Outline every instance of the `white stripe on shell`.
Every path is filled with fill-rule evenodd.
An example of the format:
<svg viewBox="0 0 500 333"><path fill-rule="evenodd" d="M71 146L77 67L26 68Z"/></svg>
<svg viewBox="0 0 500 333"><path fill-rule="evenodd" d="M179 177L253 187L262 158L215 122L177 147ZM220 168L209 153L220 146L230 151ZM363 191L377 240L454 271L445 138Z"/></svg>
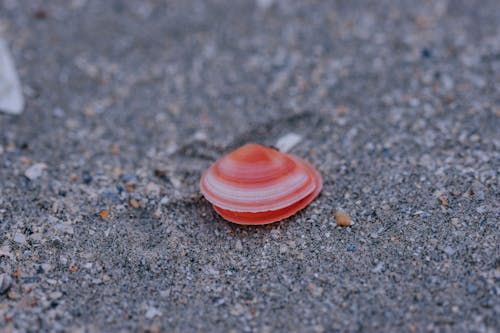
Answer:
<svg viewBox="0 0 500 333"><path fill-rule="evenodd" d="M299 194L289 197L293 192L302 187L310 180L310 176L305 170L301 170L301 172L293 174L285 178L277 184L253 189L249 188L243 188L227 184L218 180L210 171L205 177L205 185L212 193L216 193L218 197L210 196L207 198L212 203L222 208L235 211L256 212L281 209L290 205L303 198L314 191L315 185L313 182ZM245 206L253 204L257 207L254 208ZM278 199L290 197L284 201ZM267 202L279 200L272 204ZM237 205L239 201L243 206Z"/></svg>

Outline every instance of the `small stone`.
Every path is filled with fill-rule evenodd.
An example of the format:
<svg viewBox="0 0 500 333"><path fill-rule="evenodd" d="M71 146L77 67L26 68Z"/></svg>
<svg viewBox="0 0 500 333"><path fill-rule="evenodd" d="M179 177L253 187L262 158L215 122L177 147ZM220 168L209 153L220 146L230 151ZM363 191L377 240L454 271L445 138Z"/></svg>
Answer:
<svg viewBox="0 0 500 333"><path fill-rule="evenodd" d="M156 184L151 182L147 184L146 189L145 189L147 194L151 196L155 197L159 196L160 192L160 187Z"/></svg>
<svg viewBox="0 0 500 333"><path fill-rule="evenodd" d="M119 154L120 152L120 147L118 145L114 144L111 147L111 153L114 154Z"/></svg>
<svg viewBox="0 0 500 333"><path fill-rule="evenodd" d="M98 213L99 217L101 217L103 219L107 219L109 216L110 215L109 210L102 210Z"/></svg>
<svg viewBox="0 0 500 333"><path fill-rule="evenodd" d="M474 134L469 137L469 141L474 143L479 141L480 140L480 136L478 134Z"/></svg>
<svg viewBox="0 0 500 333"><path fill-rule="evenodd" d="M130 199L129 201L129 205L134 208L136 209L140 208L140 206L139 202L135 199Z"/></svg>
<svg viewBox="0 0 500 333"><path fill-rule="evenodd" d="M43 20L47 18L48 16L48 12L43 8L37 8L33 13L33 17L39 20Z"/></svg>
<svg viewBox="0 0 500 333"><path fill-rule="evenodd" d="M77 272L78 270L78 266L75 265L71 265L69 268L69 270L73 273Z"/></svg>
<svg viewBox="0 0 500 333"><path fill-rule="evenodd" d="M452 256L456 251L452 247L448 246L447 246L443 249L443 253L444 251L448 256Z"/></svg>
<svg viewBox="0 0 500 333"><path fill-rule="evenodd" d="M153 213L153 218L157 219L161 219L162 217L162 211L160 206L158 207L157 208Z"/></svg>
<svg viewBox="0 0 500 333"><path fill-rule="evenodd" d="M149 307L146 312L145 317L150 320L157 316L161 316L162 315L161 311L160 311L154 307Z"/></svg>
<svg viewBox="0 0 500 333"><path fill-rule="evenodd" d="M53 292L49 294L49 298L53 300L56 300L62 297L63 295L63 293L59 291L54 291L56 292Z"/></svg>
<svg viewBox="0 0 500 333"><path fill-rule="evenodd" d="M51 269L51 265L47 263L44 263L40 265L41 269L45 272L49 272Z"/></svg>
<svg viewBox="0 0 500 333"><path fill-rule="evenodd" d="M341 116L345 115L347 111L347 107L345 105L341 104L342 105L339 105L336 109L338 115Z"/></svg>
<svg viewBox="0 0 500 333"><path fill-rule="evenodd" d="M351 219L350 215L344 212L339 211L335 213L336 224L339 226L343 227L347 227L351 225Z"/></svg>
<svg viewBox="0 0 500 333"><path fill-rule="evenodd" d="M423 48L421 51L421 54L422 58L431 58L432 54L431 50L427 48Z"/></svg>
<svg viewBox="0 0 500 333"><path fill-rule="evenodd" d="M488 212L488 210L487 206L483 205L478 207L477 206L476 211L477 213L482 214Z"/></svg>
<svg viewBox="0 0 500 333"><path fill-rule="evenodd" d="M23 234L19 232L17 232L14 234L13 241L16 243L20 244L24 244L26 241L26 236Z"/></svg>
<svg viewBox="0 0 500 333"><path fill-rule="evenodd" d="M164 299L168 299L170 296L170 290L166 289L167 290L160 290L160 297Z"/></svg>
<svg viewBox="0 0 500 333"><path fill-rule="evenodd" d="M0 275L0 294L2 294L8 291L11 285L12 281L10 277L7 274L3 273L1 274Z"/></svg>
<svg viewBox="0 0 500 333"><path fill-rule="evenodd" d="M84 171L82 174L82 182L87 185L91 183L92 183L93 179L89 171Z"/></svg>
<svg viewBox="0 0 500 333"><path fill-rule="evenodd" d="M281 152L285 153L289 151L295 146L302 140L302 136L299 135L294 133L289 133L278 139L275 146Z"/></svg>
<svg viewBox="0 0 500 333"><path fill-rule="evenodd" d="M124 186L123 186L127 192L128 193L133 193L136 189L136 184L134 183L130 183L132 184L124 184Z"/></svg>
<svg viewBox="0 0 500 333"><path fill-rule="evenodd" d="M11 300L16 300L20 298L21 296L20 294L12 290L7 293L7 297Z"/></svg>
<svg viewBox="0 0 500 333"><path fill-rule="evenodd" d="M21 156L19 160L22 164L27 165L31 164L32 160L31 162L31 159L28 158L23 156L22 158Z"/></svg>
<svg viewBox="0 0 500 333"><path fill-rule="evenodd" d="M440 199L441 203L441 205L446 207L450 204L449 203L446 197L442 196Z"/></svg>
<svg viewBox="0 0 500 333"><path fill-rule="evenodd" d="M9 247L3 247L5 248L0 248L0 257L10 257L8 258L13 259L13 255L10 251Z"/></svg>
<svg viewBox="0 0 500 333"><path fill-rule="evenodd" d="M52 114L56 117L61 118L65 116L65 114L64 110L59 107L57 107L53 110Z"/></svg>
<svg viewBox="0 0 500 333"><path fill-rule="evenodd" d="M208 134L203 131L198 131L194 134L193 138L194 140L199 141L207 141L208 139Z"/></svg>
<svg viewBox="0 0 500 333"><path fill-rule="evenodd" d="M159 293L160 297L164 299L167 299L170 295L170 290L161 290Z"/></svg>
<svg viewBox="0 0 500 333"><path fill-rule="evenodd" d="M307 287L307 289L311 294L314 297L320 297L323 293L323 288L320 287L313 283L310 283Z"/></svg>
<svg viewBox="0 0 500 333"><path fill-rule="evenodd" d="M61 223L54 225L54 229L58 231L72 235L74 234L74 228L70 225L62 223Z"/></svg>
<svg viewBox="0 0 500 333"><path fill-rule="evenodd" d="M24 174L25 174L26 177L31 180L35 180L41 176L43 172L43 171L46 167L47 166L43 163L36 163L27 169Z"/></svg>
<svg viewBox="0 0 500 333"><path fill-rule="evenodd" d="M169 179L171 183L174 187L174 188L179 189L182 187L182 181L178 178L174 176L171 176Z"/></svg>
<svg viewBox="0 0 500 333"><path fill-rule="evenodd" d="M384 271L385 267L383 262L379 262L372 270L373 273L380 273Z"/></svg>
<svg viewBox="0 0 500 333"><path fill-rule="evenodd" d="M235 316L239 316L243 314L245 311L245 307L243 305L239 304L235 304L230 310L231 315Z"/></svg>
<svg viewBox="0 0 500 333"><path fill-rule="evenodd" d="M470 191L469 191L471 195L473 195L475 199L479 201L483 201L485 199L485 195L484 191L485 187L484 185L478 182L476 182L472 184Z"/></svg>

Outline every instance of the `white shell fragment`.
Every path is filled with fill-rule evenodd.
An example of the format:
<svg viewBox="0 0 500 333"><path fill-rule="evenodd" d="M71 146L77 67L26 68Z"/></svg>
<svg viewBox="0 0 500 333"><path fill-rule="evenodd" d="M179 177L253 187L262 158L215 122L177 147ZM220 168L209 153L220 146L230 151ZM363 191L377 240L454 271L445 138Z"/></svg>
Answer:
<svg viewBox="0 0 500 333"><path fill-rule="evenodd" d="M29 179L33 181L41 176L43 172L43 170L47 168L47 165L43 163L36 163L28 168L25 172L24 175Z"/></svg>
<svg viewBox="0 0 500 333"><path fill-rule="evenodd" d="M7 43L2 39L0 39L0 111L11 114L19 114L23 111L24 105L24 99L22 95L20 82L15 68L13 60L8 49Z"/></svg>
<svg viewBox="0 0 500 333"><path fill-rule="evenodd" d="M289 151L302 140L302 136L299 135L294 133L288 133L277 140L275 147L281 152L285 153Z"/></svg>

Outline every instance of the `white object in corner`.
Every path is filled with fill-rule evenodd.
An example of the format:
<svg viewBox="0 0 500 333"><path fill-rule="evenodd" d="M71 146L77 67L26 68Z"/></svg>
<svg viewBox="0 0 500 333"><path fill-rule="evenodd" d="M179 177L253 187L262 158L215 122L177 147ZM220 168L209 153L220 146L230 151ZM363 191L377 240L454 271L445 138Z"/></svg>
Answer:
<svg viewBox="0 0 500 333"><path fill-rule="evenodd" d="M24 105L24 99L22 95L20 82L14 64L13 60L8 48L6 41L0 38L0 111L11 114L19 114L23 111Z"/></svg>

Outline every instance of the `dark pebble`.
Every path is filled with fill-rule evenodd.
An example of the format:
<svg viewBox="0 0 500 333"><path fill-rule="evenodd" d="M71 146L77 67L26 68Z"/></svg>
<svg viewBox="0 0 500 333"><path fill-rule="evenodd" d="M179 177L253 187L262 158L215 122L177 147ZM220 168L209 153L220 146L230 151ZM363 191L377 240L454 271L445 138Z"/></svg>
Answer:
<svg viewBox="0 0 500 333"><path fill-rule="evenodd" d="M421 50L421 54L422 58L430 58L432 57L432 53L430 49L426 48L424 48Z"/></svg>
<svg viewBox="0 0 500 333"><path fill-rule="evenodd" d="M93 178L90 173L91 172L85 171L82 174L82 179L83 183L88 185L89 184L93 181Z"/></svg>

